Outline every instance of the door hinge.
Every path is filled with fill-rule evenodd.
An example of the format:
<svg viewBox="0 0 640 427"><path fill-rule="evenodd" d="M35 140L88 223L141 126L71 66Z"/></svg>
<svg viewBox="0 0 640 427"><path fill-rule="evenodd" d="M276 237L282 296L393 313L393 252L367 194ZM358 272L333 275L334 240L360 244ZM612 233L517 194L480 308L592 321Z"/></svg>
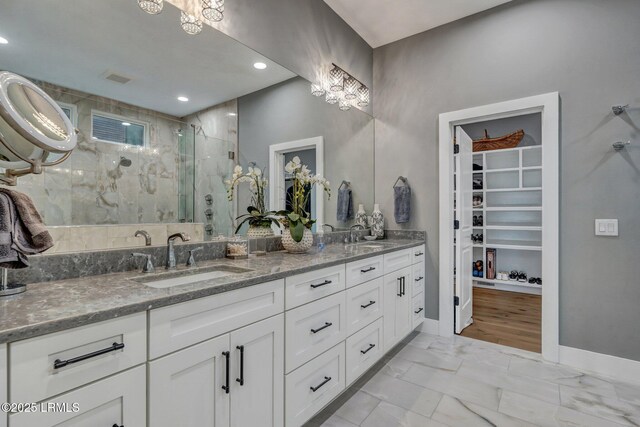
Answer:
<svg viewBox="0 0 640 427"><path fill-rule="evenodd" d="M460 148L459 144L454 144L454 154L459 154Z"/></svg>
<svg viewBox="0 0 640 427"><path fill-rule="evenodd" d="M454 230L458 230L460 227L460 225L459 220L454 220Z"/></svg>
<svg viewBox="0 0 640 427"><path fill-rule="evenodd" d="M454 306L459 306L459 298L458 296L454 296Z"/></svg>

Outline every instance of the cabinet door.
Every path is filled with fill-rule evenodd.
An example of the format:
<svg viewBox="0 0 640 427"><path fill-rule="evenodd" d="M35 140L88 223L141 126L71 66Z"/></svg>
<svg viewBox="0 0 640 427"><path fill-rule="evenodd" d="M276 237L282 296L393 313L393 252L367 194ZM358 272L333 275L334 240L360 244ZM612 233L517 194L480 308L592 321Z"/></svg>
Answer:
<svg viewBox="0 0 640 427"><path fill-rule="evenodd" d="M232 374L231 381L231 427L281 427L284 423L284 315L281 314L246 327L231 333Z"/></svg>
<svg viewBox="0 0 640 427"><path fill-rule="evenodd" d="M411 324L412 318L410 309L411 307L411 268L408 267L384 276L384 333L385 351L389 350L411 331Z"/></svg>
<svg viewBox="0 0 640 427"><path fill-rule="evenodd" d="M229 368L233 354L229 354L229 365L223 352L229 351L229 335L227 334L182 350L149 363L149 425L155 427L229 427L230 394L222 388L227 385L227 375L231 383Z"/></svg>
<svg viewBox="0 0 640 427"><path fill-rule="evenodd" d="M144 365L93 383L39 404L40 410L30 413L24 412L9 415L9 426L14 427L81 427L146 426L146 370ZM53 408L59 409L54 412Z"/></svg>

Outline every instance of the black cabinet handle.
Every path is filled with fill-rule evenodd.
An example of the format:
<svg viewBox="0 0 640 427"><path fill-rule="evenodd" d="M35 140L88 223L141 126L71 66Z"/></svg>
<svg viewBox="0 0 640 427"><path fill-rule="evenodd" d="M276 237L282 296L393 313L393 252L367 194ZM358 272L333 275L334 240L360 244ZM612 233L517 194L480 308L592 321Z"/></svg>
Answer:
<svg viewBox="0 0 640 427"><path fill-rule="evenodd" d="M324 376L324 381L317 386L315 387L311 386L310 389L314 392L315 392L322 387L332 379L331 377Z"/></svg>
<svg viewBox="0 0 640 427"><path fill-rule="evenodd" d="M325 280L324 282L317 284L311 284L310 287L314 289L319 287L327 285L332 283L332 281L330 280Z"/></svg>
<svg viewBox="0 0 640 427"><path fill-rule="evenodd" d="M370 351L371 350L375 347L375 344L370 344L368 348L365 350L361 350L361 352L363 355Z"/></svg>
<svg viewBox="0 0 640 427"><path fill-rule="evenodd" d="M225 351L221 354L225 357L226 361L225 364L226 366L225 371L226 369L225 378L225 385L222 386L222 389L225 390L225 393L228 394L230 393L230 383L229 385L230 379L230 353L229 351Z"/></svg>
<svg viewBox="0 0 640 427"><path fill-rule="evenodd" d="M370 272L376 269L375 267L370 267L367 269L361 270L361 273L365 273Z"/></svg>
<svg viewBox="0 0 640 427"><path fill-rule="evenodd" d="M125 345L124 343L113 343L111 347L110 347L80 356L66 360L56 359L54 362L54 369L57 369L73 364L92 358L105 354L119 350L124 349Z"/></svg>
<svg viewBox="0 0 640 427"><path fill-rule="evenodd" d="M236 347L240 352L240 378L235 379L242 387L244 384L244 347L245 346L241 345Z"/></svg>
<svg viewBox="0 0 640 427"><path fill-rule="evenodd" d="M406 277L403 276L401 279L401 296L404 296L406 294L405 290L405 284Z"/></svg>
<svg viewBox="0 0 640 427"><path fill-rule="evenodd" d="M396 279L399 283L399 290L397 294L398 297L402 297L402 277L400 277Z"/></svg>
<svg viewBox="0 0 640 427"><path fill-rule="evenodd" d="M361 306L362 309L368 308L369 307L374 304L375 304L375 301L371 300L368 304L362 305Z"/></svg>
<svg viewBox="0 0 640 427"><path fill-rule="evenodd" d="M418 252L420 253L415 253L415 256L421 256L425 254L422 252Z"/></svg>
<svg viewBox="0 0 640 427"><path fill-rule="evenodd" d="M113 424L113 426L111 427L124 427L124 425Z"/></svg>
<svg viewBox="0 0 640 427"><path fill-rule="evenodd" d="M325 322L325 325L317 329L311 329L311 332L315 334L316 333L325 329L333 325L332 324L331 322Z"/></svg>
<svg viewBox="0 0 640 427"><path fill-rule="evenodd" d="M414 280L417 282L418 282L422 280L423 279L425 278L422 276L419 277Z"/></svg>
<svg viewBox="0 0 640 427"><path fill-rule="evenodd" d="M413 312L416 314L418 314L423 311L423 308L420 308L416 311Z"/></svg>

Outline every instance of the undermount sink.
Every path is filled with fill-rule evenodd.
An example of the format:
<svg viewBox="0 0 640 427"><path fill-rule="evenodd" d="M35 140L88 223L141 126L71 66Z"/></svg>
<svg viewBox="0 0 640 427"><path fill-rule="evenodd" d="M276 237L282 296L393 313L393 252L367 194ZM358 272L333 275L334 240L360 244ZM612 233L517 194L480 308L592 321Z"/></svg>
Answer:
<svg viewBox="0 0 640 427"><path fill-rule="evenodd" d="M228 266L214 266L208 267L164 273L153 275L134 278L133 280L153 288L162 289L177 286L196 283L242 273L249 272L253 270L238 267Z"/></svg>
<svg viewBox="0 0 640 427"><path fill-rule="evenodd" d="M358 249L380 249L384 247L385 246L381 244L361 243L357 243L355 244L349 244L345 245L345 249L347 250Z"/></svg>

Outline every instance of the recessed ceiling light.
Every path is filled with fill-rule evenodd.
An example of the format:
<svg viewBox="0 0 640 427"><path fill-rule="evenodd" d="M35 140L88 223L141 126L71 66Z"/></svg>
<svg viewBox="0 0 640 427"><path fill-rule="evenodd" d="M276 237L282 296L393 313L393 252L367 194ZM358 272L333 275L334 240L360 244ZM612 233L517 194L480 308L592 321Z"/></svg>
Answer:
<svg viewBox="0 0 640 427"><path fill-rule="evenodd" d="M122 125L125 126L131 126L131 123L127 122L122 122Z"/></svg>
<svg viewBox="0 0 640 427"><path fill-rule="evenodd" d="M190 99L184 96L179 96L177 99L182 102L188 102L189 100Z"/></svg>
<svg viewBox="0 0 640 427"><path fill-rule="evenodd" d="M261 62L257 62L253 64L254 68L259 69L257 70L262 70L267 68L267 65L265 63Z"/></svg>
<svg viewBox="0 0 640 427"><path fill-rule="evenodd" d="M0 36L0 44L8 44L8 40L5 38Z"/></svg>

